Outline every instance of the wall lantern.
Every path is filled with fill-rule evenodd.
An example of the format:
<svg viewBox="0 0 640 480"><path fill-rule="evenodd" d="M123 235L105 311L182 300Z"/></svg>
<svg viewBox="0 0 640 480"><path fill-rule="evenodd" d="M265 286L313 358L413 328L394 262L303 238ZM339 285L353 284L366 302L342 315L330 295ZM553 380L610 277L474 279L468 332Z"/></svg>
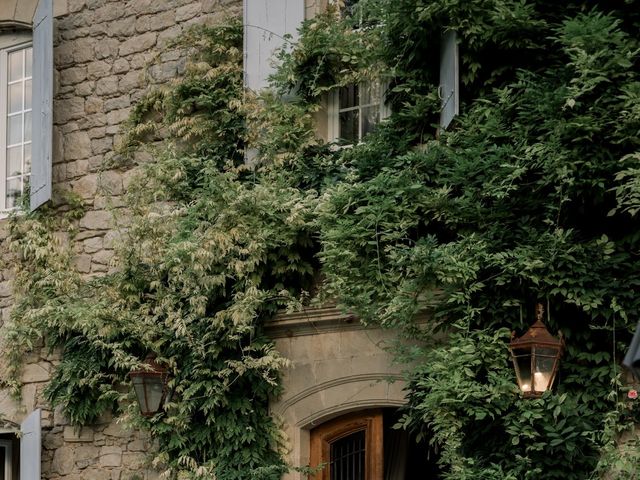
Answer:
<svg viewBox="0 0 640 480"><path fill-rule="evenodd" d="M167 394L168 370L158 363L152 354L145 359L143 367L137 370L134 370L129 373L140 408L141 414L146 417L150 417L159 412L163 405Z"/></svg>
<svg viewBox="0 0 640 480"><path fill-rule="evenodd" d="M515 339L515 332L509 347L511 354L519 386L525 397L539 397L552 386L559 366L559 360L564 350L564 341L561 335L559 339L550 334L542 321L544 310L543 304L536 304L536 321L523 336Z"/></svg>

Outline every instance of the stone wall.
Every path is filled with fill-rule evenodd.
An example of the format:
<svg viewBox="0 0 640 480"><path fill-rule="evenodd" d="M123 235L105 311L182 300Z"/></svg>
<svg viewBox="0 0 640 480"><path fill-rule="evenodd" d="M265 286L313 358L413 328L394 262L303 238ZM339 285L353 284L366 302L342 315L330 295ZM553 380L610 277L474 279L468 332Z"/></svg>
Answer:
<svg viewBox="0 0 640 480"><path fill-rule="evenodd" d="M211 23L226 16L241 13L243 3L239 0L54 0L54 59L55 71L53 188L71 190L80 195L86 207L74 248L76 268L85 275L100 275L108 271L116 237L111 213L107 209L108 204L119 206L131 172L120 170L104 170L103 165L113 153L121 125L135 103L151 85L164 82L180 73L186 61L175 53L160 53L168 41L189 26L198 23ZM79 431L68 425L61 412L53 411L42 400L41 393L58 358L37 350L25 354L23 400L19 405L5 392L0 391L0 416L17 423L35 408L43 408L43 479L133 480L156 478L157 474L145 467L145 458L151 442L142 433L125 431L110 418L103 418L99 424ZM0 25L28 24L36 4L36 0L0 0ZM0 321L7 322L12 302L10 259L3 248L4 261L9 259L8 269L0 271ZM0 241L7 239L6 221L0 220ZM159 63L145 71L149 61L159 54Z"/></svg>

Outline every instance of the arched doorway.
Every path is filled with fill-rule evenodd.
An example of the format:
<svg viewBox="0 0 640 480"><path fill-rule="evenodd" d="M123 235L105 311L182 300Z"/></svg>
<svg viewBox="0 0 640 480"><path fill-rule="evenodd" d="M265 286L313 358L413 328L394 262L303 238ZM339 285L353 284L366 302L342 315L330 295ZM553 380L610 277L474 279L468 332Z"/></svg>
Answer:
<svg viewBox="0 0 640 480"><path fill-rule="evenodd" d="M384 408L354 412L328 421L311 430L310 435L310 467L316 471L309 479L316 480L413 480L417 478L428 480L440 478L437 463L437 453L425 442L417 442L413 436L404 430L394 428L398 420L398 409Z"/></svg>

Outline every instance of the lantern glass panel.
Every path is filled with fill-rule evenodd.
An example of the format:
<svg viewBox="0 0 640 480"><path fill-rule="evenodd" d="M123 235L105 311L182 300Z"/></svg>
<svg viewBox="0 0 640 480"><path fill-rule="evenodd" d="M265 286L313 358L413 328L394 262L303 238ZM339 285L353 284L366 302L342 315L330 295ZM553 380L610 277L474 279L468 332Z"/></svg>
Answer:
<svg viewBox="0 0 640 480"><path fill-rule="evenodd" d="M551 386L551 382L553 379L553 375L554 367L558 350L554 348L535 347L534 384L534 390L540 392L548 390Z"/></svg>
<svg viewBox="0 0 640 480"><path fill-rule="evenodd" d="M527 349L518 349L513 352L513 357L517 376L520 389L524 392L530 392L532 389L531 366L531 352Z"/></svg>
<svg viewBox="0 0 640 480"><path fill-rule="evenodd" d="M151 415L158 412L160 410L164 393L164 383L161 375L143 375L132 379L132 381L139 404L141 412L145 415Z"/></svg>

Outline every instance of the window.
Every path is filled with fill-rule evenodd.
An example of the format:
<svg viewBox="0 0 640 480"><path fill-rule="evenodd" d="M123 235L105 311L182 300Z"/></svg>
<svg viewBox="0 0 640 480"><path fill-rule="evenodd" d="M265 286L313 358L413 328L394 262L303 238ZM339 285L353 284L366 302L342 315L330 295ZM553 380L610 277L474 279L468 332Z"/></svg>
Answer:
<svg viewBox="0 0 640 480"><path fill-rule="evenodd" d="M32 79L33 51L30 43L21 43L0 50L0 163L2 167L0 189L0 210L8 210L16 208L18 201L28 184L31 168L32 144Z"/></svg>
<svg viewBox="0 0 640 480"><path fill-rule="evenodd" d="M20 447L18 436L12 433L0 435L0 480L18 480L19 453Z"/></svg>
<svg viewBox="0 0 640 480"><path fill-rule="evenodd" d="M51 199L52 148L53 58L53 0L40 0L31 4L31 8L35 7L32 31L24 30L22 23L12 29L0 29L0 218L6 216L6 212L16 208L20 196L28 190L31 211Z"/></svg>
<svg viewBox="0 0 640 480"><path fill-rule="evenodd" d="M379 81L375 81L342 87L331 94L329 105L329 134L330 140L337 141L347 144L355 144L361 141L365 135L374 131L379 122L388 116L389 112L384 103L384 85Z"/></svg>

